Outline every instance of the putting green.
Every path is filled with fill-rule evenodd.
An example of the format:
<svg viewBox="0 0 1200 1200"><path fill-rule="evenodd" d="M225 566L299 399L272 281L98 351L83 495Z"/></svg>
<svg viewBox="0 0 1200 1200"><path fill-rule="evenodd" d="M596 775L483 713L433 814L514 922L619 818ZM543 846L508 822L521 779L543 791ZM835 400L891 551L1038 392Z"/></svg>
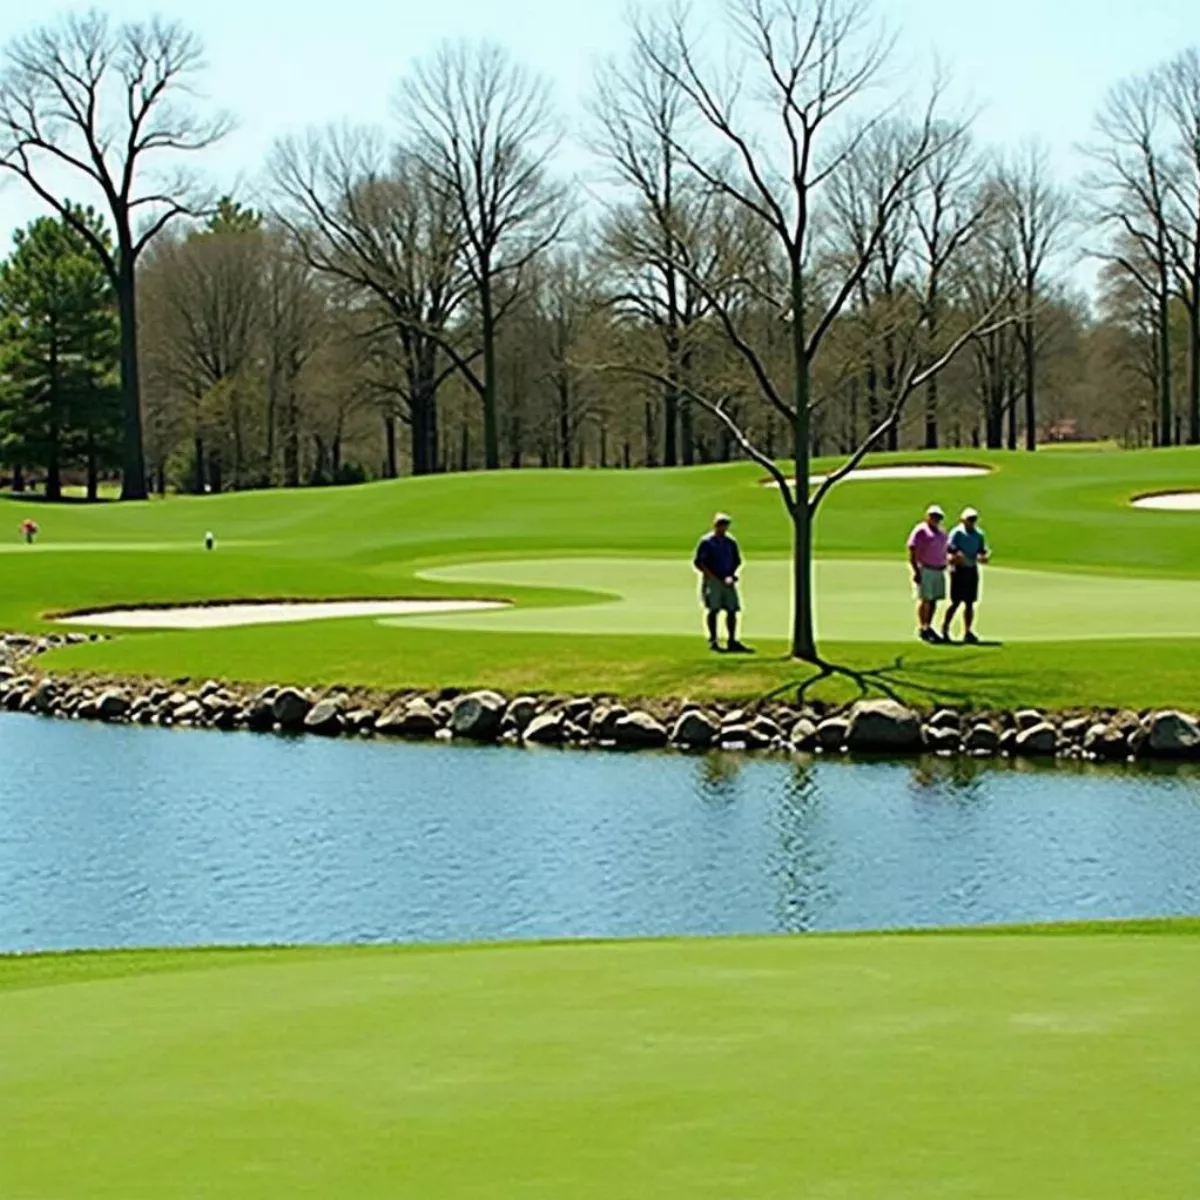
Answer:
<svg viewBox="0 0 1200 1200"><path fill-rule="evenodd" d="M477 587L491 595L506 587L570 588L595 594L595 603L563 607L532 607L440 617L387 618L382 623L445 629L600 634L678 634L700 627L696 576L686 559L596 557L477 562L422 571L425 580ZM1051 641L1141 637L1200 638L1200 580L1136 578L994 567L985 569L979 628L988 638L1003 641ZM851 642L901 642L912 639L915 623L909 574L903 561L830 559L817 563L818 625L822 638ZM766 558L749 564L743 573L744 629L747 637L780 637L788 626L790 563Z"/></svg>
<svg viewBox="0 0 1200 1200"><path fill-rule="evenodd" d="M463 1198L852 1198L856 1200L1174 1200L1196 1194L1195 1118L1200 1096L1196 998L1200 991L1200 937L1181 931L742 940L457 950L357 950L99 956L0 963L0 1192L14 1200L238 1197Z"/></svg>

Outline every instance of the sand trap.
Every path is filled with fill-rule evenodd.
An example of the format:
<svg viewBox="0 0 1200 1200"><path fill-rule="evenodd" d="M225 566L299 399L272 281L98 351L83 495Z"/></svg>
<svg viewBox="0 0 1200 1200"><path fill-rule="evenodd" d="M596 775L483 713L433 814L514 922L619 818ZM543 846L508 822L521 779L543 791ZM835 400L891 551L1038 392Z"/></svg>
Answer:
<svg viewBox="0 0 1200 1200"><path fill-rule="evenodd" d="M1133 506L1138 508L1167 511L1200 511L1200 492L1178 492L1172 493L1144 496L1133 500Z"/></svg>
<svg viewBox="0 0 1200 1200"><path fill-rule="evenodd" d="M76 614L58 619L60 624L115 628L195 630L282 623L293 623L336 618L428 616L481 611L509 607L501 602L462 600L381 600L377 601L359 601L246 603L162 608L140 608Z"/></svg>
<svg viewBox="0 0 1200 1200"><path fill-rule="evenodd" d="M880 480L927 480L983 476L990 473L987 468L952 464L914 464L860 468L850 473L842 482ZM812 485L818 485L826 480L826 475L814 475L809 478ZM780 486L773 480L767 480L765 486L776 487Z"/></svg>

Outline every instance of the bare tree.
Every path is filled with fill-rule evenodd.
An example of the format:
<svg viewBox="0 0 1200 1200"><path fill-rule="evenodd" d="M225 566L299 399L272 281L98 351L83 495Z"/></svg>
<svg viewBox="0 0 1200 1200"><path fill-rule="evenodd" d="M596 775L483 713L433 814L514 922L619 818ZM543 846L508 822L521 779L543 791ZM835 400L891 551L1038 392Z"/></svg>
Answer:
<svg viewBox="0 0 1200 1200"><path fill-rule="evenodd" d="M1007 225L1007 251L1012 257L1012 271L1017 281L1022 311L1018 329L1024 372L1024 420L1026 449L1033 451L1037 445L1037 315L1048 262L1061 249L1071 216L1070 200L1066 192L1052 183L1049 177L1048 155L1040 144L1031 142L999 169L998 194Z"/></svg>
<svg viewBox="0 0 1200 1200"><path fill-rule="evenodd" d="M912 202L913 223L915 227L915 255L920 262L923 279L921 299L922 317L930 346L942 345L946 279L965 250L976 240L986 220L992 198L988 190L980 186L983 165L964 129L951 127L941 139L939 149L922 167ZM927 383L924 418L924 447L935 450L939 444L939 378L935 374Z"/></svg>
<svg viewBox="0 0 1200 1200"><path fill-rule="evenodd" d="M377 320L368 320L361 331L372 340L375 394L383 395L389 471L396 470L394 419L396 409L411 428L413 473L424 474L436 470L438 453L438 390L449 372L458 370L472 386L480 382L473 366L480 350L463 346L459 317L470 287L461 256L462 232L458 207L426 165L401 148L389 153L378 136L367 130L334 130L280 143L273 157L273 176L284 201L279 213L305 258L315 269L372 299Z"/></svg>
<svg viewBox="0 0 1200 1200"><path fill-rule="evenodd" d="M739 206L769 237L786 266L784 293L763 298L789 319L789 379L781 384L750 337L732 292L717 288L683 261L678 268L708 297L715 318L744 361L762 399L788 423L796 467L794 481L747 434L724 397L693 392L694 399L721 421L741 448L774 477L793 526L793 601L791 649L795 657L819 663L814 622L811 528L822 498L896 425L910 395L947 364L969 339L965 332L932 361L918 354L898 379L891 409L841 468L831 473L810 497L811 425L814 411L813 366L825 338L855 292L910 196L922 169L944 144L949 130L930 103L896 153L892 175L875 204L860 253L851 255L821 295L814 294L809 257L813 235L812 218L824 185L847 169L848 158L883 118L880 113L855 111L887 60L891 44L872 21L866 4L852 0L734 0L730 8L735 38L744 52L743 68L730 78L704 64L684 13L640 25L636 47L648 64L679 88L696 114L699 135L674 134L671 144L701 181ZM836 130L857 130L848 140Z"/></svg>
<svg viewBox="0 0 1200 1200"><path fill-rule="evenodd" d="M120 368L125 412L122 498L138 499L146 497L137 334L136 263L145 246L175 217L198 212L206 201L188 176L178 171L168 176L154 173L154 164L209 147L230 128L227 118L202 116L193 109L194 80L204 65L199 41L179 24L158 19L112 27L106 17L96 12L42 28L11 42L5 50L0 85L0 167L21 178L37 195L87 238L109 274L117 297L121 330ZM113 223L115 247L111 249L74 215L71 204L56 188L56 179L73 177L102 194Z"/></svg>
<svg viewBox="0 0 1200 1200"><path fill-rule="evenodd" d="M1174 143L1175 170L1167 185L1170 198L1170 237L1168 241L1172 257L1175 292L1185 306L1188 316L1189 377L1188 382L1188 441L1193 444L1200 444L1200 51L1193 48L1183 52L1158 73L1158 85L1161 89Z"/></svg>
<svg viewBox="0 0 1200 1200"><path fill-rule="evenodd" d="M1171 445L1174 434L1169 313L1175 263L1170 207L1174 181L1169 155L1162 144L1163 104L1161 80L1153 75L1123 81L1109 92L1095 122L1097 141L1087 149L1094 166L1084 183L1096 223L1109 234L1107 245L1090 247L1091 255L1122 270L1146 294L1153 306L1158 343L1156 388L1158 399L1158 439L1161 445Z"/></svg>
<svg viewBox="0 0 1200 1200"><path fill-rule="evenodd" d="M713 259L713 211L723 198L700 182L674 146L694 114L680 85L635 52L627 61L609 61L598 72L592 110L594 127L591 140L628 200L611 209L600 231L600 263L610 284L610 301L621 315L649 324L661 344L668 382L662 386L663 466L692 465L695 453L692 409L683 394L692 363L694 330L709 312L704 294L676 264L679 259L689 263L693 271L712 278L718 268Z"/></svg>
<svg viewBox="0 0 1200 1200"><path fill-rule="evenodd" d="M482 378L468 367L463 373L482 400L485 464L489 470L500 466L497 412L496 330L520 292L522 273L531 261L558 238L566 222L565 189L550 177L549 166L558 144L547 86L494 45L458 43L445 46L431 58L418 63L411 76L403 81L397 99L397 112L411 134L413 151L456 207L481 328Z"/></svg>

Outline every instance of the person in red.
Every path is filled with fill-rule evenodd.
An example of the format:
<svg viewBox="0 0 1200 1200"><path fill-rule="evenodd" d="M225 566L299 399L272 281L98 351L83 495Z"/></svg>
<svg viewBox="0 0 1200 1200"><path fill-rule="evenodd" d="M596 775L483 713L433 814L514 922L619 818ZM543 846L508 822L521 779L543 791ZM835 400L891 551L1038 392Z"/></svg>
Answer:
<svg viewBox="0 0 1200 1200"><path fill-rule="evenodd" d="M936 644L943 641L933 627L937 605L946 598L947 584L948 536L944 527L944 511L934 504L928 509L924 520L915 527L907 542L908 553L918 600L919 638L925 642Z"/></svg>

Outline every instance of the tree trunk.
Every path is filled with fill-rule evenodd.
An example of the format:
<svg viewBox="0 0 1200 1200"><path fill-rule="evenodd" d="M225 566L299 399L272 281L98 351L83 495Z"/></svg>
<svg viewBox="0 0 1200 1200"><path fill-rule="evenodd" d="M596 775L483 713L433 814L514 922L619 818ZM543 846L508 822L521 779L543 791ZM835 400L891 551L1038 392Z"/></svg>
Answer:
<svg viewBox="0 0 1200 1200"><path fill-rule="evenodd" d="M395 479L398 475L396 429L396 417L389 411L384 417L385 448L386 452L385 477L389 479Z"/></svg>
<svg viewBox="0 0 1200 1200"><path fill-rule="evenodd" d="M571 424L570 417L570 383L563 372L557 380L558 414L559 466L568 469L573 465Z"/></svg>
<svg viewBox="0 0 1200 1200"><path fill-rule="evenodd" d="M645 401L643 414L644 422L645 466L649 468L657 467L656 432L653 407L650 401Z"/></svg>
<svg viewBox="0 0 1200 1200"><path fill-rule="evenodd" d="M24 494L26 487L23 465L19 464L13 464L12 489L15 494Z"/></svg>
<svg viewBox="0 0 1200 1200"><path fill-rule="evenodd" d="M938 378L936 374L930 378L926 388L924 447L930 451L939 447ZM939 317L938 304L939 298L937 272L932 270L928 290L927 319L926 324L931 352L936 347L939 330Z"/></svg>
<svg viewBox="0 0 1200 1200"><path fill-rule="evenodd" d="M204 443L202 435L196 433L193 440L193 452L194 490L197 495L204 495L207 478Z"/></svg>
<svg viewBox="0 0 1200 1200"><path fill-rule="evenodd" d="M99 486L97 457L94 431L89 429L86 442L86 492L88 502L95 504L98 500Z"/></svg>
<svg viewBox="0 0 1200 1200"><path fill-rule="evenodd" d="M460 471L467 472L470 467L470 431L465 419L461 426L460 449Z"/></svg>
<svg viewBox="0 0 1200 1200"><path fill-rule="evenodd" d="M298 402L294 379L289 379L285 404L285 412L286 430L283 449L284 486L290 488L300 487L300 458Z"/></svg>
<svg viewBox="0 0 1200 1200"><path fill-rule="evenodd" d="M1191 304L1187 306L1189 339L1189 443L1193 445L1200 444L1200 297L1193 296Z"/></svg>
<svg viewBox="0 0 1200 1200"><path fill-rule="evenodd" d="M1158 437L1162 446L1172 445L1173 434L1171 346L1169 313L1170 289L1165 260L1166 250L1160 248L1159 292L1157 297L1159 412Z"/></svg>
<svg viewBox="0 0 1200 1200"><path fill-rule="evenodd" d="M219 495L223 488L223 481L222 458L220 451L216 451L209 454L208 470L209 484L214 495Z"/></svg>
<svg viewBox="0 0 1200 1200"><path fill-rule="evenodd" d="M139 365L137 337L136 280L131 246L124 237L118 251L118 267L116 285L120 332L120 373L123 407L123 443L122 500L143 500L147 498L143 444Z"/></svg>
<svg viewBox="0 0 1200 1200"><path fill-rule="evenodd" d="M1034 321L1031 312L1034 299L1032 289L1028 289L1026 294L1027 314L1023 323L1023 340L1024 374L1025 442L1027 451L1035 451L1037 446L1036 369L1036 350Z"/></svg>
<svg viewBox="0 0 1200 1200"><path fill-rule="evenodd" d="M677 466L679 457L678 448L679 396L677 387L673 385L664 388L663 404L664 422L663 465L667 467Z"/></svg>
<svg viewBox="0 0 1200 1200"><path fill-rule="evenodd" d="M485 469L496 471L500 466L499 434L497 420L497 379L495 333L495 319L492 305L490 267L487 263L482 265L482 285L480 290L484 381L482 400L483 412Z"/></svg>
<svg viewBox="0 0 1200 1200"><path fill-rule="evenodd" d="M1016 451L1018 446L1019 434L1017 391L1015 379L1009 378L1007 385L1007 390L1004 408L1008 418L1007 431L1007 448L1011 451Z"/></svg>
<svg viewBox="0 0 1200 1200"><path fill-rule="evenodd" d="M810 465L810 414L809 410L810 374L805 323L805 298L801 263L791 263L792 339L792 356L795 367L795 420L793 434L793 451L795 460L794 511L791 515L793 528L791 653L793 657L808 661L817 661L812 580L812 524L808 505Z"/></svg>

